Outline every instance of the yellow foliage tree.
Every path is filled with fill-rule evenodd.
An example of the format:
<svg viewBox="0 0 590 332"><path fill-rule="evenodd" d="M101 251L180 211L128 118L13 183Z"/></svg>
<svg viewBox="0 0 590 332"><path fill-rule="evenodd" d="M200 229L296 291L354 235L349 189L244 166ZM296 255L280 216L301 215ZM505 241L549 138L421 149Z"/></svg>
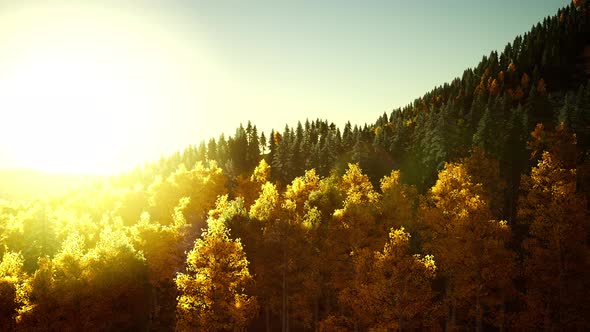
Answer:
<svg viewBox="0 0 590 332"><path fill-rule="evenodd" d="M289 186L288 184L285 194L285 204L294 210L298 215L303 216L306 208L305 204L308 200L311 194L319 190L320 179L317 175L314 168L305 172L304 176L295 178Z"/></svg>
<svg viewBox="0 0 590 332"><path fill-rule="evenodd" d="M22 255L12 252L5 252L0 263L0 330L5 331L10 331L15 330L17 318L19 311L24 311L28 310L28 277L23 271L24 260Z"/></svg>
<svg viewBox="0 0 590 332"><path fill-rule="evenodd" d="M263 186L262 184L261 192L259 196L254 203L250 208L250 218L257 219L263 221L274 221L278 216L280 206L279 201L279 193L275 185L267 181Z"/></svg>
<svg viewBox="0 0 590 332"><path fill-rule="evenodd" d="M317 283L317 259L312 242L312 233L317 225L317 209L312 208L308 203L310 195L318 190L320 181L314 170L309 170L303 176L296 178L288 185L284 194L280 195L275 186L267 182L262 187L262 191L250 209L250 225L260 224L260 237L255 244L256 248L253 257L256 275L259 300L263 308L268 331L270 328L270 315L280 316L284 329L293 321L303 327L311 327L314 316L313 309L318 300L319 287Z"/></svg>
<svg viewBox="0 0 590 332"><path fill-rule="evenodd" d="M356 164L349 164L347 170L340 181L339 188L345 195L345 208L350 205L357 204L371 204L377 202L379 195L374 189L367 175L362 173L362 171L358 163Z"/></svg>
<svg viewBox="0 0 590 332"><path fill-rule="evenodd" d="M172 222L171 217L181 198L186 197L190 197L190 202L186 210L191 215L187 215L187 220L192 223L196 221L204 221L207 211L213 207L218 196L222 195L227 193L226 183L227 181L221 169L215 161L210 161L208 167L199 162L190 170L187 170L183 164L165 180L157 178L148 189L150 209L149 210L151 216L162 224L168 224Z"/></svg>
<svg viewBox="0 0 590 332"><path fill-rule="evenodd" d="M499 326L504 326L506 319L504 312L505 300L511 290L511 279L514 269L513 264L514 254L505 247L510 237L510 229L505 221L495 221L486 200L486 192L480 183L476 183L464 164L448 163L438 175L438 179L421 206L419 219L422 225L421 233L425 250L434 254L445 282L445 305L447 309L447 328L453 328L459 325L471 326L481 332L484 321Z"/></svg>
<svg viewBox="0 0 590 332"><path fill-rule="evenodd" d="M258 309L256 299L248 293L254 282L248 270L249 263L243 250L240 240L231 240L228 235L229 232L221 220L209 218L208 223L208 230L196 241L193 249L188 253L187 262L187 273L179 273L176 279L176 283L179 293L177 308L177 317L176 328L180 331L240 331L245 330L249 321L255 317Z"/></svg>
<svg viewBox="0 0 590 332"><path fill-rule="evenodd" d="M172 217L173 221L172 225L162 225L151 219L148 212L144 212L138 222L130 228L134 246L144 254L148 269L148 279L151 286L151 311L150 318L152 328L157 329L162 325L174 320L175 315L176 291L174 280L176 272L181 270L184 265L186 246L187 241L194 241L194 235L190 232L183 213L191 199L184 197L178 204Z"/></svg>
<svg viewBox="0 0 590 332"><path fill-rule="evenodd" d="M31 281L30 299L32 308L22 317L18 328L27 331L68 330L130 330L145 329L149 309L142 296L146 293L147 277L144 258L135 251L126 235L122 231L104 227L94 248L87 248L83 237L75 233L69 236L53 259L45 258L40 260L39 267Z"/></svg>
<svg viewBox="0 0 590 332"><path fill-rule="evenodd" d="M400 171L392 171L390 175L382 178L380 183L381 185L382 198L379 205L381 217L383 224L381 227L386 227L387 229L403 227L411 232L416 230L414 223L415 215L415 211L418 199L418 194L415 187L406 185L400 182Z"/></svg>
<svg viewBox="0 0 590 332"><path fill-rule="evenodd" d="M259 163L255 169L254 169L253 173L250 178L250 179L253 183L262 184L270 180L271 171L271 167L268 164L265 159L261 159Z"/></svg>
<svg viewBox="0 0 590 332"><path fill-rule="evenodd" d="M261 159L258 165L254 170L251 176L247 177L243 175L239 175L236 180L236 186L234 190L235 197L242 197L246 206L250 206L254 201L259 194L261 190L262 185L270 180L270 175L271 169L267 162L263 159Z"/></svg>

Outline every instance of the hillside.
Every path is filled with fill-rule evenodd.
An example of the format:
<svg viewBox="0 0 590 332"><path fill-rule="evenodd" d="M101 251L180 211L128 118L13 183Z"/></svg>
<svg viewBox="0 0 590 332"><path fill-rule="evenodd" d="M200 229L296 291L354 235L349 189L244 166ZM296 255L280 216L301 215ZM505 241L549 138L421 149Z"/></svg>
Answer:
<svg viewBox="0 0 590 332"><path fill-rule="evenodd" d="M511 220L516 216L515 203L521 176L536 164L536 159L531 160L527 148L530 135L539 123L550 132L562 123L576 136L579 159L575 162L581 165L588 162L587 152L590 147L590 35L587 3L583 2L562 9L555 15L544 19L527 32L507 44L502 52L493 51L472 68L466 69L462 76L429 91L409 105L381 115L371 124L348 124L342 129L327 120L306 120L270 133L258 133L255 124L240 125L233 136L224 136L194 145L148 166L151 172L170 174L180 162L191 168L197 161L216 160L230 178L250 174L262 156L272 168L272 180L284 185L313 167L321 176L328 176L333 170L342 174L348 162L359 163L375 185L393 169L401 170L403 183L414 185L423 193L434 184L437 174L447 162L467 157L474 146L480 148L499 162L502 179L507 183L502 217ZM581 187L589 188L587 182Z"/></svg>
<svg viewBox="0 0 590 332"><path fill-rule="evenodd" d="M507 45L502 52L492 52L460 77L432 90L405 107L379 116L373 124L338 126L326 120L308 120L267 133L259 133L255 124L240 125L233 136L207 140L132 171L50 199L0 201L0 330L192 331L196 330L307 331L429 330L440 331L580 331L590 329L590 253L589 194L590 186L590 2L575 1ZM22 175L4 174L12 195L56 193L78 180L32 173Z"/></svg>

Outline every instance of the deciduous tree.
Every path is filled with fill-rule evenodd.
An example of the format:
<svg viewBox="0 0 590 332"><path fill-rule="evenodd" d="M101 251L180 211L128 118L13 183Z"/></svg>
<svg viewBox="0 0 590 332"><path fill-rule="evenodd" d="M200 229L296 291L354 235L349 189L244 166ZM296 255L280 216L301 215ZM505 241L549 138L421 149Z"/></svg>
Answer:
<svg viewBox="0 0 590 332"><path fill-rule="evenodd" d="M253 279L248 270L249 264L240 241L229 239L229 231L220 220L209 218L208 223L208 228L196 242L193 249L188 253L186 273L179 273L176 279L176 284L180 294L178 299L176 328L180 331L192 331L196 330L213 331L244 331L249 321L255 317L257 312L257 305L256 298L250 294L253 283Z"/></svg>

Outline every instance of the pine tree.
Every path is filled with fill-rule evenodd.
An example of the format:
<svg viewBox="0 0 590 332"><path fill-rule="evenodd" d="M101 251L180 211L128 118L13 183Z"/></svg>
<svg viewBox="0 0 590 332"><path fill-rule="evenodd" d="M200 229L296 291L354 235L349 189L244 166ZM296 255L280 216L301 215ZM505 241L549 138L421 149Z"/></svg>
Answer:
<svg viewBox="0 0 590 332"><path fill-rule="evenodd" d="M214 160L220 162L219 158L218 160L217 144L215 140L216 139L211 138L208 142L207 147L207 159L208 161L212 161Z"/></svg>
<svg viewBox="0 0 590 332"><path fill-rule="evenodd" d="M228 139L228 146L229 158L231 159L235 173L234 175L237 176L237 175L249 173L248 168L248 156L247 152L248 148L248 136L246 131L240 123L240 127L236 129L234 136Z"/></svg>
<svg viewBox="0 0 590 332"><path fill-rule="evenodd" d="M197 149L196 154L195 160L197 161L204 162L207 160L207 147L204 141L201 141ZM189 165L191 166L186 166L190 168L191 167L195 165Z"/></svg>
<svg viewBox="0 0 590 332"><path fill-rule="evenodd" d="M580 115L574 101L574 96L572 92L568 92L564 99L564 104L561 108L557 109L556 116L558 124L563 124L575 132L579 132L579 126L582 122L580 118Z"/></svg>
<svg viewBox="0 0 590 332"><path fill-rule="evenodd" d="M247 142L247 150L245 151L247 168L245 170L246 173L250 173L252 170L258 163L260 159L260 141L257 130L256 126L252 126L249 120L248 124L247 131L248 144Z"/></svg>
<svg viewBox="0 0 590 332"><path fill-rule="evenodd" d="M507 181L506 185L507 187L506 198L507 204L505 210L505 216L510 223L516 218L516 204L521 175L528 163L526 148L526 142L529 136L527 128L527 115L520 105L516 108L511 110L510 117L507 122L506 131L506 136L503 140L507 143L503 150L503 154L500 159L506 175L504 177Z"/></svg>
<svg viewBox="0 0 590 332"><path fill-rule="evenodd" d="M352 128L350 121L348 121L345 125L344 130L342 136L342 142L344 151L348 152L351 151L355 143L353 135Z"/></svg>
<svg viewBox="0 0 590 332"><path fill-rule="evenodd" d="M263 131L260 136L260 150L263 157L266 155L267 143L267 139Z"/></svg>
<svg viewBox="0 0 590 332"><path fill-rule="evenodd" d="M266 160L268 164L272 166L275 156L277 148L277 142L276 137L275 139L276 134L274 130L271 130L268 142L268 146L269 150L267 157L266 155Z"/></svg>
<svg viewBox="0 0 590 332"><path fill-rule="evenodd" d="M226 167L227 163L230 158L229 149L227 141L224 134L221 134L217 142L217 162L218 160L220 166L223 167L224 171L227 171Z"/></svg>
<svg viewBox="0 0 590 332"><path fill-rule="evenodd" d="M497 128L491 114L489 106L485 111L477 126L477 130L473 137L473 144L489 153L496 154L498 149L497 150L498 137Z"/></svg>

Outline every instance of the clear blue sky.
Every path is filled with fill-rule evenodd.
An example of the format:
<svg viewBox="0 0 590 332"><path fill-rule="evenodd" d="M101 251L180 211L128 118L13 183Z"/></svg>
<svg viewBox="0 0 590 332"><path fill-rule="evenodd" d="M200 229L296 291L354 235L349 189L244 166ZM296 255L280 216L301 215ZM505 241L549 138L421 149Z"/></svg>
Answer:
<svg viewBox="0 0 590 332"><path fill-rule="evenodd" d="M354 124L370 123L383 113L406 105L433 88L461 75L464 69L474 66L493 50L501 50L510 41L570 2L564 0L428 1L174 1L0 1L0 113L8 115L0 132L0 168L30 167L53 170L106 173L123 170L225 132L230 135L237 126L250 120L268 134L271 128L280 129L306 119L327 119L341 126L349 120Z"/></svg>

